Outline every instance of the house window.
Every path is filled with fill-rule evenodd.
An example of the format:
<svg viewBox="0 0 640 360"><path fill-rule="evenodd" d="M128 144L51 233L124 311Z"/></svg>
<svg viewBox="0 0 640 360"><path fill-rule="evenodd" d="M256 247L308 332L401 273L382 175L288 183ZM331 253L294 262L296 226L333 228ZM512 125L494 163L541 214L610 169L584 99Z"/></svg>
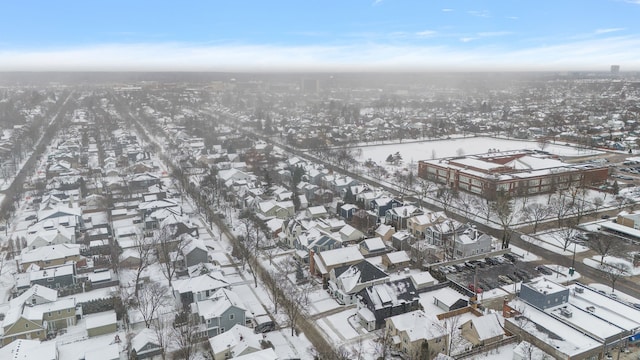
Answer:
<svg viewBox="0 0 640 360"><path fill-rule="evenodd" d="M230 320L234 320L235 317L234 314L230 314L229 317Z"/></svg>
<svg viewBox="0 0 640 360"><path fill-rule="evenodd" d="M59 316L61 314L61 310L59 310L57 312Z"/></svg>
<svg viewBox="0 0 640 360"><path fill-rule="evenodd" d="M25 325L25 328L29 328L29 324L27 322Z"/></svg>
<svg viewBox="0 0 640 360"><path fill-rule="evenodd" d="M220 328L220 333L224 333L225 331L225 329L224 328Z"/></svg>
<svg viewBox="0 0 640 360"><path fill-rule="evenodd" d="M48 277L47 282L53 282L54 280L54 278L49 278Z"/></svg>

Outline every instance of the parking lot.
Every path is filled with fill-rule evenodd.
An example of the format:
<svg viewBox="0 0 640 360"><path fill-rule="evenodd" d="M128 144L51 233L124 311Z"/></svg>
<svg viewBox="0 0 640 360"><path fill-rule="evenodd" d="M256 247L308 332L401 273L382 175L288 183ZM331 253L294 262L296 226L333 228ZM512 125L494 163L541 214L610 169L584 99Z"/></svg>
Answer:
<svg viewBox="0 0 640 360"><path fill-rule="evenodd" d="M541 275L534 265L524 262L512 261L508 258L501 256L481 260L471 261L460 264L447 266L439 271L446 272L445 276L449 280L457 283L471 290L472 290L474 282L474 277L479 289L476 291L480 292L500 287L522 281L527 282L533 278ZM552 271L547 268L542 271ZM509 256L513 259L513 254Z"/></svg>

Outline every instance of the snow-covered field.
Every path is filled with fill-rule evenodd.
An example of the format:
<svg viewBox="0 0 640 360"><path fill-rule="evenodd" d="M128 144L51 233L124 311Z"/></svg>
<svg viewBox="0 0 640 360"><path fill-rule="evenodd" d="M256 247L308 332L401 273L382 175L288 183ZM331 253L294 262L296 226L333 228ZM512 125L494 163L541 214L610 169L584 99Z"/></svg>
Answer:
<svg viewBox="0 0 640 360"><path fill-rule="evenodd" d="M567 245L566 250L563 250L563 244L564 242L562 234L560 230L552 230L550 231L533 235L524 235L520 238L526 242L530 242L538 246L562 255L571 256L575 253L580 253L588 251L588 247L576 244L572 242Z"/></svg>
<svg viewBox="0 0 640 360"><path fill-rule="evenodd" d="M362 146L362 154L358 160L362 161L370 159L380 164L384 164L389 155L399 152L405 163L409 163L434 158L440 158L459 155L468 155L486 153L490 149L496 149L502 151L528 149L532 150L540 149L538 143L534 141L506 139L486 137L468 137L466 138L455 138L444 140L400 143L384 145ZM574 147L556 144L548 144L544 150L555 155L570 157L593 155L602 153L602 151L587 149L579 149Z"/></svg>
<svg viewBox="0 0 640 360"><path fill-rule="evenodd" d="M604 256L604 263L612 266L619 267L626 269L626 273L620 274L623 276L631 276L640 275L640 267L634 267L631 261L627 259L617 257L613 256ZM595 255L591 258L587 258L583 260L583 263L588 266L595 268L600 268L600 255Z"/></svg>

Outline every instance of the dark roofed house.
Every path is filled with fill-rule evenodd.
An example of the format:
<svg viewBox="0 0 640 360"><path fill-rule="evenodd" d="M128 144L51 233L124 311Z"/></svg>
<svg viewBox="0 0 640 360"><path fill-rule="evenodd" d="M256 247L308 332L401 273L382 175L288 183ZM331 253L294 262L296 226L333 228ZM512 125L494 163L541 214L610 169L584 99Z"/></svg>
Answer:
<svg viewBox="0 0 640 360"><path fill-rule="evenodd" d="M386 318L419 309L419 296L417 291L411 280L407 278L397 280L383 284L373 285L362 290L357 294L358 302L358 313L359 319L363 327L369 331L375 330L383 326Z"/></svg>
<svg viewBox="0 0 640 360"><path fill-rule="evenodd" d="M348 305L356 302L356 294L364 288L368 286L384 283L389 281L389 276L383 271L376 266L365 260L353 265L348 265L335 268L330 271L330 279L328 283L329 289L331 293L339 303Z"/></svg>

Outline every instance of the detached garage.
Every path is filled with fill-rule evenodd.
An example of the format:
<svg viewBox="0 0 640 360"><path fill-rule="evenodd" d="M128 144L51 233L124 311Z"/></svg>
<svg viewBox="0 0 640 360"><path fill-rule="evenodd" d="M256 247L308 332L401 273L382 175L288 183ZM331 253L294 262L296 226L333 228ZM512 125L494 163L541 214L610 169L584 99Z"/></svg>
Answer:
<svg viewBox="0 0 640 360"><path fill-rule="evenodd" d="M89 337L93 337L108 334L115 333L117 330L117 319L115 311L109 311L85 316L86 326L87 332Z"/></svg>

